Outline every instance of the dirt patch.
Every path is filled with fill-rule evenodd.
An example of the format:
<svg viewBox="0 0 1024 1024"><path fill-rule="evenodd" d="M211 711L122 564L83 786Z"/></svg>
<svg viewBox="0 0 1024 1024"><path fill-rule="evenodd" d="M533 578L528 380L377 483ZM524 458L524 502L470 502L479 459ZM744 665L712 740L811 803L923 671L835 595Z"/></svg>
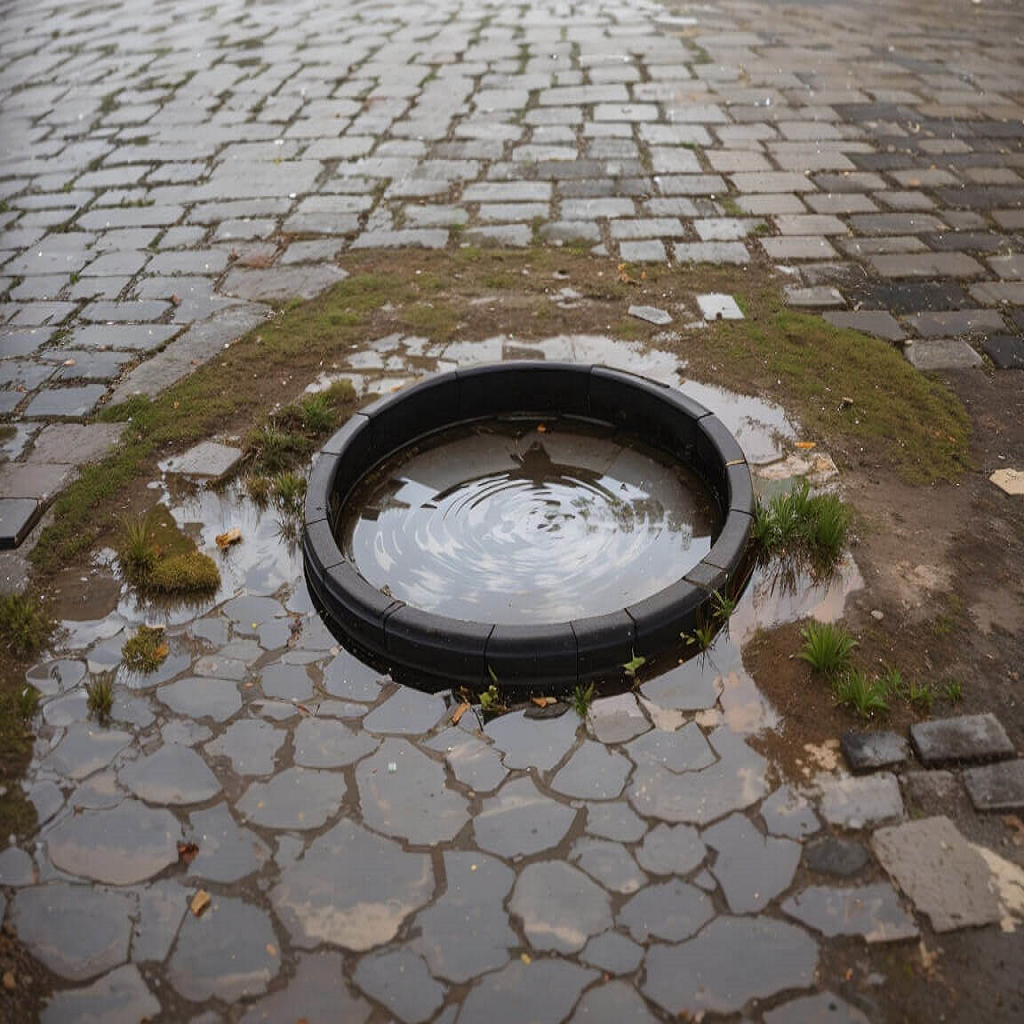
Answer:
<svg viewBox="0 0 1024 1024"><path fill-rule="evenodd" d="M13 931L9 925L5 925L0 936L0 1020L14 1022L38 1021L44 1002L52 988L46 968L33 957L9 931Z"/></svg>

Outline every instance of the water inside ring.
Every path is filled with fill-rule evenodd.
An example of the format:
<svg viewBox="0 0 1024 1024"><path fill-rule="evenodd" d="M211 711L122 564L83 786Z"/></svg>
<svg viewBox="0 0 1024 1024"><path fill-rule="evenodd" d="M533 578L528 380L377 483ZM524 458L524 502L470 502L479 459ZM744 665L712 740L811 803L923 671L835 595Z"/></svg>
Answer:
<svg viewBox="0 0 1024 1024"><path fill-rule="evenodd" d="M496 419L450 428L395 453L358 483L344 503L335 533L340 549L370 584L411 606L446 617L511 625L564 621L613 612L652 595L675 582L707 554L722 521L717 502L705 483L681 462L610 427L567 418L549 421Z"/></svg>

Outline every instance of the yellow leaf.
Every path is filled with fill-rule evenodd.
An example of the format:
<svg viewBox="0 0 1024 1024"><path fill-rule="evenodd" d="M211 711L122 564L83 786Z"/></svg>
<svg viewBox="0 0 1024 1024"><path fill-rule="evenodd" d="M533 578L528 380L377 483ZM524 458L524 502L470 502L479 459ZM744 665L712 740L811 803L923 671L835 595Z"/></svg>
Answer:
<svg viewBox="0 0 1024 1024"><path fill-rule="evenodd" d="M235 527L215 537L215 542L219 549L223 550L236 543L240 542L242 537L240 528Z"/></svg>
<svg viewBox="0 0 1024 1024"><path fill-rule="evenodd" d="M464 700L453 712L450 719L452 724L458 724L465 711L469 709L470 704Z"/></svg>
<svg viewBox="0 0 1024 1024"><path fill-rule="evenodd" d="M816 442L804 441L799 441L801 442L796 442L794 446L798 449L803 450L810 450L816 448Z"/></svg>
<svg viewBox="0 0 1024 1024"><path fill-rule="evenodd" d="M210 893L200 888L193 897L190 904L190 908L195 917L200 917L210 904L211 900Z"/></svg>

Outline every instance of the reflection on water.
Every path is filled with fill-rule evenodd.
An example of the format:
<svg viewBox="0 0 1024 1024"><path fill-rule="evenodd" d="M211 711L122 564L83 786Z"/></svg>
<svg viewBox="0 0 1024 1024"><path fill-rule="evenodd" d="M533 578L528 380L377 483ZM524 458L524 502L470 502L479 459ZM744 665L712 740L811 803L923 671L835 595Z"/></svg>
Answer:
<svg viewBox="0 0 1024 1024"><path fill-rule="evenodd" d="M560 621L609 612L643 599L679 579L707 553L718 526L718 507L706 486L686 467L631 439L579 421L555 419L538 430L535 421L493 421L486 426L458 427L435 436L429 444L402 451L362 482L348 499L338 530L340 546L368 581L410 605L450 617L510 624Z"/></svg>

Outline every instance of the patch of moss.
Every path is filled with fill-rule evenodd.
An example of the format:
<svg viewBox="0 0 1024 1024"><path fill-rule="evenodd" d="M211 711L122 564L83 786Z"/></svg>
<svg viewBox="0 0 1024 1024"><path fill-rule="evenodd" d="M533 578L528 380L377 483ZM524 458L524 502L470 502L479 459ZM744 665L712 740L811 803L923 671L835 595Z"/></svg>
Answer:
<svg viewBox="0 0 1024 1024"><path fill-rule="evenodd" d="M216 565L210 557L197 551L186 554L173 555L159 561L152 571L146 583L146 589L153 593L177 597L194 596L198 597L216 592L220 585L220 574Z"/></svg>
<svg viewBox="0 0 1024 1024"><path fill-rule="evenodd" d="M133 637L126 641L122 648L122 660L126 667L137 673L148 674L156 671L170 653L164 630L141 625Z"/></svg>

